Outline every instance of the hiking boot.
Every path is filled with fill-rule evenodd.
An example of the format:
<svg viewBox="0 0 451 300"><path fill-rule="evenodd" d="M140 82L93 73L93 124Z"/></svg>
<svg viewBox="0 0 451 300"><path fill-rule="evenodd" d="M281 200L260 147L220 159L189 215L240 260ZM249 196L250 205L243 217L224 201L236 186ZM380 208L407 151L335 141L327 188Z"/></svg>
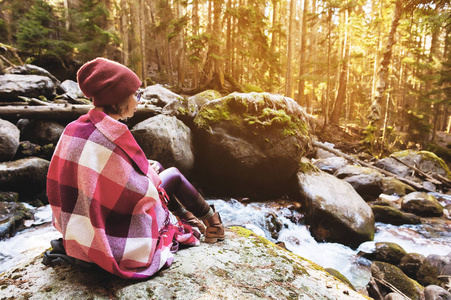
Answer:
<svg viewBox="0 0 451 300"><path fill-rule="evenodd" d="M195 227L199 230L201 234L205 234L206 227L205 227L203 223L196 218L191 212L187 211L186 212L179 216L176 216L179 221L181 220L185 220L186 222L187 223L193 227Z"/></svg>
<svg viewBox="0 0 451 300"><path fill-rule="evenodd" d="M204 242L209 243L215 243L215 242L224 240L225 236L225 229L222 223L220 216L218 212L215 212L215 209L213 205L210 207L212 207L214 214L210 218L202 220L207 227L205 233Z"/></svg>

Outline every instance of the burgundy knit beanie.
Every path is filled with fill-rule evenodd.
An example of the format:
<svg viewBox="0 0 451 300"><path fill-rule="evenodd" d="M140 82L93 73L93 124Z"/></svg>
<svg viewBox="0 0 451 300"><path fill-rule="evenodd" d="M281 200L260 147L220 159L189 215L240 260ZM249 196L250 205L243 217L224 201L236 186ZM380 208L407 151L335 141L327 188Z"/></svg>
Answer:
<svg viewBox="0 0 451 300"><path fill-rule="evenodd" d="M128 68L121 64L104 58L97 58L84 64L77 72L77 80L80 88L86 97L93 98L93 105L98 106L111 105L116 104L122 101L138 90L142 83L136 74Z"/></svg>

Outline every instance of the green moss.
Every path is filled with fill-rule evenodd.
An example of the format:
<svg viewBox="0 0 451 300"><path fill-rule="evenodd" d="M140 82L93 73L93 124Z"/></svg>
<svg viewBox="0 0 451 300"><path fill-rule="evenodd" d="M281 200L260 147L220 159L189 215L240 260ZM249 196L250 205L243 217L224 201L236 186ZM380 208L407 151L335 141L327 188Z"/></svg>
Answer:
<svg viewBox="0 0 451 300"><path fill-rule="evenodd" d="M439 164L441 168L442 168L446 171L448 179L451 179L451 173L447 165L444 161L444 160L438 157L435 153L427 151L421 151L419 152L422 158L423 159L433 161Z"/></svg>
<svg viewBox="0 0 451 300"><path fill-rule="evenodd" d="M213 104L203 106L195 120L195 124L201 128L207 129L213 124L226 120L235 124L243 128L252 128L257 131L261 132L270 127L279 130L282 137L284 137L308 134L308 127L305 121L303 121L300 115L286 113L289 109L293 110L293 104L289 102L283 97L279 97L265 93L252 93L250 94L232 94Z"/></svg>
<svg viewBox="0 0 451 300"><path fill-rule="evenodd" d="M451 180L451 172L448 167L444 160L439 157L434 153L429 151L418 151L418 153L421 157L424 160L428 160L436 163L442 168L446 171L446 177ZM396 157L401 158L406 157L412 155L412 150L403 150L405 151L400 151L393 154L392 155Z"/></svg>
<svg viewBox="0 0 451 300"><path fill-rule="evenodd" d="M188 114L188 110L182 107L180 107L176 110L182 115L186 115Z"/></svg>
<svg viewBox="0 0 451 300"><path fill-rule="evenodd" d="M299 171L303 173L318 172L319 172L319 168L314 165L310 163L299 162Z"/></svg>

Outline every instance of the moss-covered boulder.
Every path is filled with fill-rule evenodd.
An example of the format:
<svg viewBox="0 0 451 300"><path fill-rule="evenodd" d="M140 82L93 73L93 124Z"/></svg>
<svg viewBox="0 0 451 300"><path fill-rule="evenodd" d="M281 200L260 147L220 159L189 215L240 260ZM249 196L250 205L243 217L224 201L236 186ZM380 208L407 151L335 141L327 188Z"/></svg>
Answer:
<svg viewBox="0 0 451 300"><path fill-rule="evenodd" d="M398 265L401 261L401 259L408 253L404 249L395 243L387 242L375 242L375 250L371 253L366 253L362 256L373 261L380 261L395 265Z"/></svg>
<svg viewBox="0 0 451 300"><path fill-rule="evenodd" d="M438 174L451 180L451 173L446 163L439 157L431 152L425 151L406 150L394 153L392 155L409 165L417 168L426 173ZM375 165L402 177L418 181L418 179L412 176L412 169L390 157L388 157L378 161Z"/></svg>
<svg viewBox="0 0 451 300"><path fill-rule="evenodd" d="M408 253L408 254L404 256L398 266L406 275L415 280L418 280L418 273L420 268L423 264L426 258L424 255L416 253Z"/></svg>
<svg viewBox="0 0 451 300"><path fill-rule="evenodd" d="M391 195L403 196L410 193L415 191L415 189L399 180L395 178L391 177L382 177L382 190L384 194Z"/></svg>
<svg viewBox="0 0 451 300"><path fill-rule="evenodd" d="M417 276L420 283L425 286L433 284L434 285L438 285L444 287L450 282L447 279L451 277L451 253L445 256L437 255L428 255L419 270Z"/></svg>
<svg viewBox="0 0 451 300"><path fill-rule="evenodd" d="M395 291L400 292L406 297L406 299L418 300L422 299L423 287L417 282L406 275L397 267L388 263L376 261L371 264L371 274L370 285L367 288L370 297L380 300L380 296L374 293L374 287L370 286L371 284L375 284L382 297L384 297L388 294Z"/></svg>
<svg viewBox="0 0 451 300"><path fill-rule="evenodd" d="M411 224L421 224L421 219L417 216L415 214L402 212L402 211L394 207L389 206L377 205L370 205L373 212L376 222L380 222L388 224L396 225Z"/></svg>
<svg viewBox="0 0 451 300"><path fill-rule="evenodd" d="M34 216L24 206L22 203L10 202L0 202L0 240L14 236L16 232L24 228L24 222L26 219L30 219Z"/></svg>
<svg viewBox="0 0 451 300"><path fill-rule="evenodd" d="M401 198L401 206L402 210L408 212L413 213L419 216L426 217L439 217L443 215L443 207L437 199L433 196L429 194L422 192L413 192Z"/></svg>
<svg viewBox="0 0 451 300"><path fill-rule="evenodd" d="M214 186L216 191L220 190L230 195L268 197L275 194L286 193L289 185L299 167L301 157L306 153L310 146L309 125L307 116L303 109L294 100L282 96L265 93L252 93L248 94L234 93L225 97L211 101L203 105L194 121L197 131L197 140L195 144L195 149L198 154L200 166L200 175L204 183L204 190Z"/></svg>
<svg viewBox="0 0 451 300"><path fill-rule="evenodd" d="M299 191L305 201L306 213L306 221L309 225L309 229L316 240L341 243L356 248L363 242L373 240L375 232L375 225L374 216L370 207L352 187L350 184L327 173L319 171L310 171L308 172L299 172L297 176L298 177Z"/></svg>

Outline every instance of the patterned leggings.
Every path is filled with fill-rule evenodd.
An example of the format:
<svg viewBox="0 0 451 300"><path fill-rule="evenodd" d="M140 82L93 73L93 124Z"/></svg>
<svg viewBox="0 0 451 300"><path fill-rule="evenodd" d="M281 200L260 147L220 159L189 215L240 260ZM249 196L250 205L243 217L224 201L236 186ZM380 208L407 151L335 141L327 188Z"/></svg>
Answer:
<svg viewBox="0 0 451 300"><path fill-rule="evenodd" d="M164 188L170 199L168 205L168 209L175 215L180 215L184 213L185 209L193 213L196 217L201 218L207 215L210 211L210 207L196 189L177 168L173 167L166 169L158 162L154 162L159 166L159 175L162 181L161 186Z"/></svg>

